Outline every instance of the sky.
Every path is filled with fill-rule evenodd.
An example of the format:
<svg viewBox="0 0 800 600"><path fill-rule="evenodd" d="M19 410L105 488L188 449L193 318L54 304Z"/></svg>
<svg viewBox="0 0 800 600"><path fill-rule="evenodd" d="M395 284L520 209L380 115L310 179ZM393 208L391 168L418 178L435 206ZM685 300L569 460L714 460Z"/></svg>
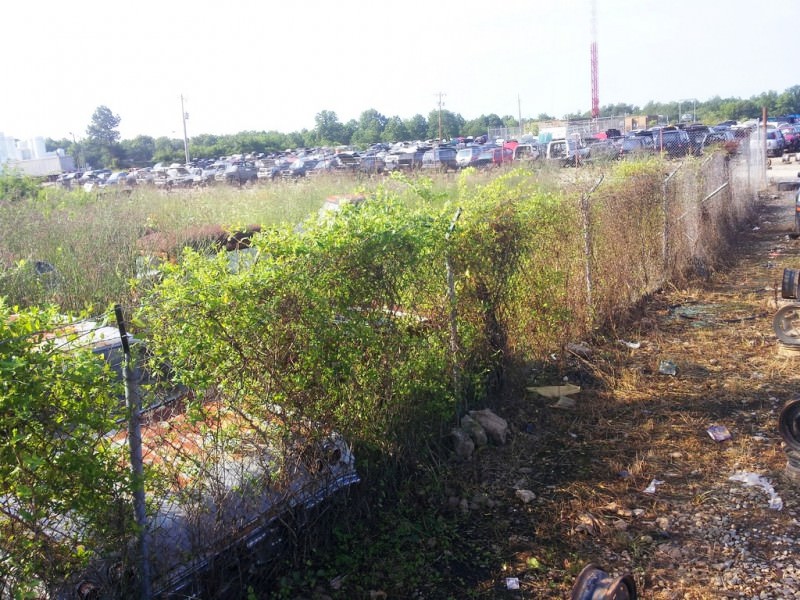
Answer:
<svg viewBox="0 0 800 600"><path fill-rule="evenodd" d="M787 27L777 26L773 17L780 16L780 23L800 23L800 0L789 0L766 12L758 0L595 0L595 37L592 26L592 0L305 0L301 2L258 0L217 1L145 0L114 2L87 0L10 0L4 3L0 28L4 56L0 92L0 133L25 140L36 136L82 140L96 108L104 105L121 118L118 130L124 140L141 135L183 137L182 98L188 136L274 130L285 133L314 128L317 113L332 110L343 124L369 109L405 119L443 108L470 120L489 113L530 119L544 112L555 117L591 110L590 41L597 39L599 104L705 101L714 97L746 99L768 91L782 92L800 83L800 74Z"/></svg>

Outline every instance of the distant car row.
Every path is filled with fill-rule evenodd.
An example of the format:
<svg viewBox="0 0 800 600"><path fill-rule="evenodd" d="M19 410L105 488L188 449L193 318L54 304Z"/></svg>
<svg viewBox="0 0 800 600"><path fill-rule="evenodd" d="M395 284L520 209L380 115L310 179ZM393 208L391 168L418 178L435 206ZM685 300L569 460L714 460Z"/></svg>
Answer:
<svg viewBox="0 0 800 600"><path fill-rule="evenodd" d="M57 181L68 187L77 183L89 190L95 187L149 185L165 189L195 187L224 183L241 186L254 184L261 181L294 180L334 173L381 174L397 170L425 169L447 172L471 167L481 169L542 160L563 166L576 166L585 162L620 159L657 154L672 158L690 155L698 156L715 146L722 146L730 153L736 153L740 139L748 135L751 130L693 124L680 127L669 126L633 131L622 136L611 130L605 135L588 139L529 139L525 143L511 142L486 143L486 139L443 143L428 142L376 144L365 151L322 149L306 149L267 156L238 156L215 160L204 160L188 165L173 164L113 172L107 169L62 174ZM800 153L800 125L781 124L767 129L767 156L782 156L784 151Z"/></svg>

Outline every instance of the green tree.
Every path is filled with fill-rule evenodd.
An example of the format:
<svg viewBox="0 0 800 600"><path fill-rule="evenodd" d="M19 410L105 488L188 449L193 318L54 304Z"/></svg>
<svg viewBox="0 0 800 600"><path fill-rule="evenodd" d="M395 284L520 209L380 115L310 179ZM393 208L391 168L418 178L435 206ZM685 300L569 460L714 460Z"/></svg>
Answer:
<svg viewBox="0 0 800 600"><path fill-rule="evenodd" d="M314 131L316 143L323 145L335 145L348 143L349 140L346 140L345 129L334 111L324 110L315 115L315 127Z"/></svg>
<svg viewBox="0 0 800 600"><path fill-rule="evenodd" d="M405 122L405 126L408 132L410 140L420 140L428 138L428 123L424 116L420 114L416 114Z"/></svg>
<svg viewBox="0 0 800 600"><path fill-rule="evenodd" d="M394 142L411 140L410 135L405 123L399 116L392 116L387 122L381 137L383 142Z"/></svg>
<svg viewBox="0 0 800 600"><path fill-rule="evenodd" d="M156 163L162 163L169 164L177 162L182 163L185 159L185 152L182 140L173 139L163 136L155 139L154 144L155 149L152 160Z"/></svg>
<svg viewBox="0 0 800 600"><path fill-rule="evenodd" d="M428 119L427 138L439 138L439 122L441 116L441 137L444 139L450 139L460 136L465 121L461 115L445 109L440 111L434 109L429 115Z"/></svg>
<svg viewBox="0 0 800 600"><path fill-rule="evenodd" d="M793 114L800 113L800 85L786 89L777 99L776 110L778 114Z"/></svg>
<svg viewBox="0 0 800 600"><path fill-rule="evenodd" d="M118 143L121 134L116 129L121 121L120 117L116 115L106 106L101 105L93 113L90 124L86 130L88 138L87 147L87 159L91 159L93 166L115 166L120 160L122 153Z"/></svg>
<svg viewBox="0 0 800 600"><path fill-rule="evenodd" d="M146 166L152 164L155 151L155 139L150 136L141 135L131 140L123 140L120 144L122 150L126 158L127 165L139 167Z"/></svg>
<svg viewBox="0 0 800 600"><path fill-rule="evenodd" d="M493 113L487 115L482 115L475 119L466 122L463 128L463 134L469 136L475 137L483 135L487 133L489 129L495 128L499 128L504 126L503 120L497 115Z"/></svg>
<svg viewBox="0 0 800 600"><path fill-rule="evenodd" d="M359 118L357 128L352 136L352 143L364 146L370 145L381 141L383 133L388 121L387 118L375 109L370 109L363 112Z"/></svg>

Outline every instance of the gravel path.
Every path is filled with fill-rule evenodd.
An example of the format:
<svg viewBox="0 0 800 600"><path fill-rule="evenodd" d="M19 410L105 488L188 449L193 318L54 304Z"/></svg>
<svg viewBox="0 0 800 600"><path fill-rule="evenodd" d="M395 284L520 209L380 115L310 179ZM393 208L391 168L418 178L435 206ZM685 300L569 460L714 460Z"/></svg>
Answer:
<svg viewBox="0 0 800 600"><path fill-rule="evenodd" d="M793 192L773 192L749 232L742 232L742 253L735 267L712 286L717 315L757 315L746 327L726 318L727 327L717 330L720 354L692 360L704 367L702 387L708 394L698 394L694 409L706 423L723 423L731 432L732 439L716 442L710 438L700 447L702 455L687 456L678 451L670 456L674 461L662 475L646 515L652 519L652 533L640 536L650 551L644 559L621 557L637 574L641 597L659 599L714 598L780 599L800 597L800 486L785 473L786 455L776 426L781 407L796 395L800 358L780 357L770 321L780 294L780 278L783 268L800 268L800 243L788 236L794 211ZM686 319L659 350L679 357L681 348L690 348L708 334L701 311L696 322ZM725 389L748 394L736 407L724 402ZM606 555L611 563L618 557Z"/></svg>

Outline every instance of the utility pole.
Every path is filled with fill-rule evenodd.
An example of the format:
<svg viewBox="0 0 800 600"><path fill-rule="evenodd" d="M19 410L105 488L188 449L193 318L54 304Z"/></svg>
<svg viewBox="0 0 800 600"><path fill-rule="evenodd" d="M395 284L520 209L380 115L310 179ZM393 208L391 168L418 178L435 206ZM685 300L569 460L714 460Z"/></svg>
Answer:
<svg viewBox="0 0 800 600"><path fill-rule="evenodd" d="M188 115L185 111L184 106L184 98L182 93L180 97L181 99L182 116L183 124L183 137L185 153L185 161L188 166L189 161L190 161L188 145L188 141L186 123L187 118L188 120Z"/></svg>
<svg viewBox="0 0 800 600"><path fill-rule="evenodd" d="M519 133L520 139L524 133L522 118L521 111L521 101L519 93L518 96L518 101L519 129Z"/></svg>
<svg viewBox="0 0 800 600"><path fill-rule="evenodd" d="M439 92L438 95L438 139L441 143L442 137L442 114L443 98L446 94Z"/></svg>

